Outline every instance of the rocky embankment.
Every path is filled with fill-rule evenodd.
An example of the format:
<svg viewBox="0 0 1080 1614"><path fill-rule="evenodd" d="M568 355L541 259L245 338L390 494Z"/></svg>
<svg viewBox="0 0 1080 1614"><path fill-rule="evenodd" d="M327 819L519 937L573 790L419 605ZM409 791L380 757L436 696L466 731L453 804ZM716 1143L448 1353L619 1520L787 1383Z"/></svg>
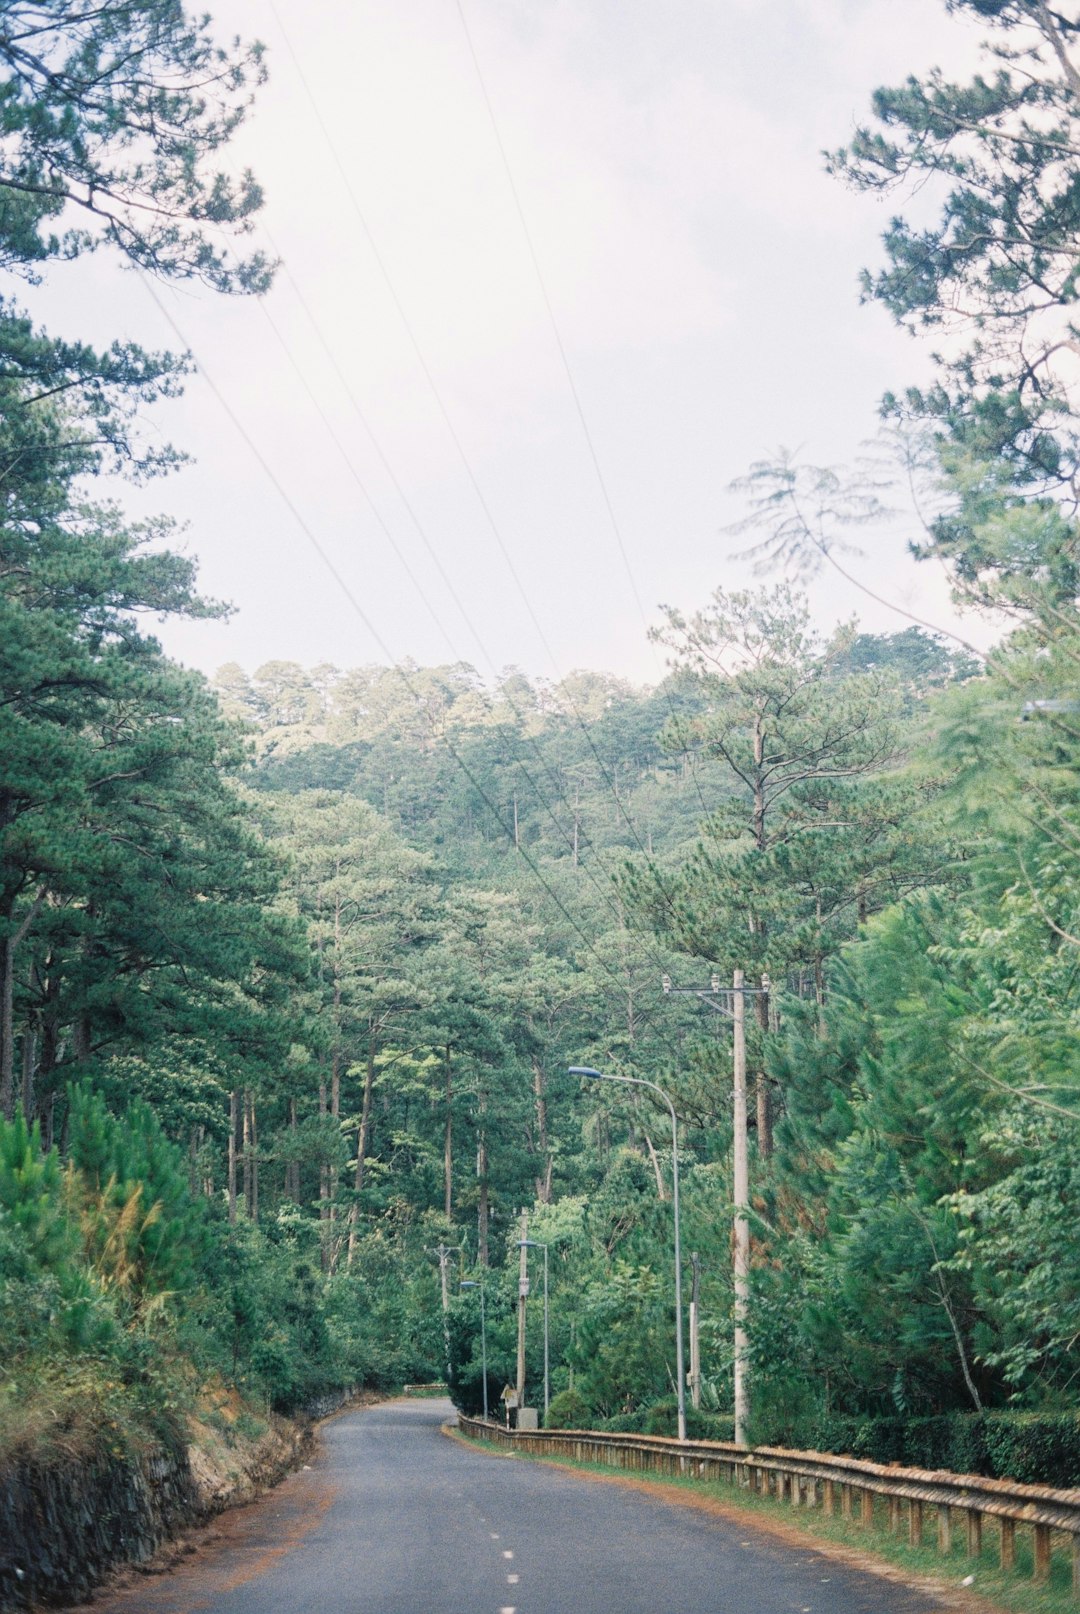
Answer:
<svg viewBox="0 0 1080 1614"><path fill-rule="evenodd" d="M61 1443L47 1451L12 1456L0 1472L0 1611L24 1610L35 1605L62 1605L84 1600L109 1572L121 1565L147 1563L174 1535L230 1506L250 1500L300 1463L311 1441L311 1422L255 1414L234 1395L223 1392L206 1398L185 1429L147 1444L136 1454L102 1447L89 1451L65 1451Z"/></svg>

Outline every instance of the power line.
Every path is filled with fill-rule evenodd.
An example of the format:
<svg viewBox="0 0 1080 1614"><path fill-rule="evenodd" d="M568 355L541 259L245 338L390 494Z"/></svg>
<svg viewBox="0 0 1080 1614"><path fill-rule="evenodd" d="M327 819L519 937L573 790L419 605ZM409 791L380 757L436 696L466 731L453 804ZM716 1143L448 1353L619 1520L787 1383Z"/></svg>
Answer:
<svg viewBox="0 0 1080 1614"><path fill-rule="evenodd" d="M514 175L473 38L461 0L454 0L517 216L540 291L555 343L616 545L648 642L652 645L648 620L630 561L620 524L582 401ZM711 818L695 771L691 769L696 791L708 824ZM671 717L675 717L674 703L665 691ZM658 686L663 690L664 680L661 673Z"/></svg>
<svg viewBox="0 0 1080 1614"><path fill-rule="evenodd" d="M156 307L187 352L191 354L206 384L300 529L387 660L422 710L421 694L405 667L397 663L381 634L358 600L317 535L289 494L251 435L207 369L201 362L147 274L140 270L140 277ZM443 734L442 739L455 763L469 781L559 912L604 972L622 989L623 983L607 963L547 881L536 863L519 843L474 772L447 737Z"/></svg>
<svg viewBox="0 0 1080 1614"><path fill-rule="evenodd" d="M339 153L276 5L270 0L271 8L286 47L357 219L452 442L483 512L485 519L540 641L561 680L562 675L550 644L529 598L440 391L357 196L351 177ZM640 852L652 863L652 858L626 809L598 751L573 697L567 692L566 697L599 770ZM703 811L707 812L697 776L692 774ZM660 883L661 893L676 919L669 893ZM638 606L644 620L644 612L638 596Z"/></svg>
<svg viewBox="0 0 1080 1614"><path fill-rule="evenodd" d="M265 305L260 302L261 310L291 366L391 548L454 657L461 662L459 652L362 479L349 452L333 426L321 402ZM348 394L370 439L394 484L428 552L450 589L466 624L495 676L495 666L465 608L453 591L452 584L416 512L404 493L389 460L349 387ZM522 735L554 784L556 792L566 809L571 810L555 773L538 746L525 731L525 716L506 688L502 692L522 727ZM519 756L513 761L569 849L575 850L569 834ZM582 865L585 874L618 923L625 923L625 915L596 880L588 866ZM618 892L616 881L588 836L579 831L578 838L594 853L598 865L614 891ZM327 353L333 354L300 291L294 277L288 277ZM277 250L268 232L264 232L273 251ZM663 973L664 962L657 953L656 958Z"/></svg>

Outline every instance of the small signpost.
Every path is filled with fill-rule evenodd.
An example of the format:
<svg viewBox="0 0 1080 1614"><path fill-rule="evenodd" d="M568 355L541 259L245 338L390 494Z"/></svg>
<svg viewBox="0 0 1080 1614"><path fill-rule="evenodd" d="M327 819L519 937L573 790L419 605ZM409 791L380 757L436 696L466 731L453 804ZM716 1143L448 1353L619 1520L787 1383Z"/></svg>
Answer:
<svg viewBox="0 0 1080 1614"><path fill-rule="evenodd" d="M511 1410L517 1408L518 1400L516 1390L510 1384L506 1384L501 1393L501 1399L505 1406L506 1428L510 1429L510 1418Z"/></svg>

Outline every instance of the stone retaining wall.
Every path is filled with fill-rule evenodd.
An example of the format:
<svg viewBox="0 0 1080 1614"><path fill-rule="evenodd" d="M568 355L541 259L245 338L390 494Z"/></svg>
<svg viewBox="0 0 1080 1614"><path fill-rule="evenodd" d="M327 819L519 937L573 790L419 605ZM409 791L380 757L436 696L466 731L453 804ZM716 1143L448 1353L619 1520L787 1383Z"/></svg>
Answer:
<svg viewBox="0 0 1080 1614"><path fill-rule="evenodd" d="M138 1461L123 1457L20 1462L0 1478L0 1610L20 1610L37 1603L60 1604L84 1600L110 1569L122 1562L142 1562L152 1556L171 1535L205 1515L185 1449L161 1449Z"/></svg>

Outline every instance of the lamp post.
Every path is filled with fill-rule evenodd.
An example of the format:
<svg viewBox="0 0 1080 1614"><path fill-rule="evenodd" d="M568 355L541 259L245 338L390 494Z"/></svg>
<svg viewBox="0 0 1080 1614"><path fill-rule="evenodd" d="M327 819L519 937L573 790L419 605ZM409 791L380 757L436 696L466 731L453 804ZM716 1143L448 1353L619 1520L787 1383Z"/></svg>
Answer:
<svg viewBox="0 0 1080 1614"><path fill-rule="evenodd" d="M549 1313L548 1290L548 1245L544 1242L525 1239L519 1242L519 1249L540 1248L544 1251L544 1409L546 1419L550 1402L549 1389Z"/></svg>
<svg viewBox="0 0 1080 1614"><path fill-rule="evenodd" d="M668 1094L656 1083L646 1079L606 1074L589 1067L569 1067L569 1075L647 1087L659 1094L671 1114L672 1130L674 1244L676 1332L676 1366L678 1421L678 1437L685 1442L686 1436L685 1383L683 1337L678 1151L677 1120L673 1104Z"/></svg>
<svg viewBox="0 0 1080 1614"><path fill-rule="evenodd" d="M485 1291L483 1280L460 1280L459 1289L469 1289L478 1288L480 1292L481 1320L482 1363L483 1387L483 1416L486 1423L489 1417L486 1336Z"/></svg>

